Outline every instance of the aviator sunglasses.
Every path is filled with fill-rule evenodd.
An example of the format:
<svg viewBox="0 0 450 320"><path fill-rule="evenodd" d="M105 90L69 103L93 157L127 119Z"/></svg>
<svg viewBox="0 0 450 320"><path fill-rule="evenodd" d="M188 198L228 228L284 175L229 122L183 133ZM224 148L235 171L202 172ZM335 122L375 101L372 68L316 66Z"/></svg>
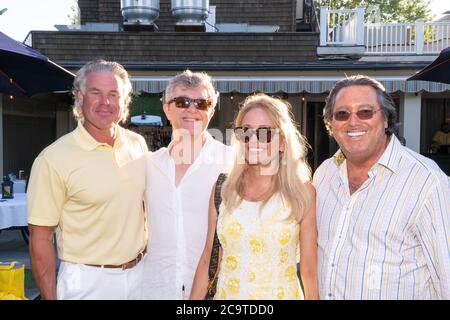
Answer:
<svg viewBox="0 0 450 320"><path fill-rule="evenodd" d="M237 139L242 142L247 143L249 142L252 136L256 134L257 140L262 143L269 143L273 140L272 139L277 132L277 129L272 128L268 127L262 127L255 129L254 129L247 127L237 127L233 129Z"/></svg>
<svg viewBox="0 0 450 320"><path fill-rule="evenodd" d="M346 121L350 118L351 114L355 113L360 120L368 120L372 118L376 112L380 111L381 109L376 110L368 109L362 109L355 112L350 112L345 110L337 111L333 113L333 118L337 121Z"/></svg>
<svg viewBox="0 0 450 320"><path fill-rule="evenodd" d="M191 104L193 104L197 110L206 110L210 107L212 103L210 100L206 99L193 99L185 97L176 97L167 102L169 104L173 102L174 102L176 107L185 109L190 107Z"/></svg>

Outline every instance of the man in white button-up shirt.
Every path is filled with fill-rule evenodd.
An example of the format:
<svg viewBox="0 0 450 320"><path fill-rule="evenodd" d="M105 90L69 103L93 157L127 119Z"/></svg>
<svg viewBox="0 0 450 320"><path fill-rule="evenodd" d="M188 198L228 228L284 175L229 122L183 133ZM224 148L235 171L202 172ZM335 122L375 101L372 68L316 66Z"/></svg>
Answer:
<svg viewBox="0 0 450 320"><path fill-rule="evenodd" d="M339 144L340 150L317 169L314 175L314 182L317 192L318 256L320 295L321 299L450 299L450 194L449 179L434 162L403 146L393 133L396 118L395 105L380 83L365 76L353 76L338 82L331 91L324 109L324 121L331 134Z"/></svg>
<svg viewBox="0 0 450 320"><path fill-rule="evenodd" d="M147 181L146 196L148 208L148 224L149 240L144 272L143 299L188 299L197 265L205 245L208 223L208 207L212 188L220 173L228 171L233 159L232 148L214 139L206 130L215 110L218 95L213 86L211 78L206 73L193 73L188 70L171 79L165 92L163 109L173 128L172 141L167 148L163 148L149 155L147 166Z"/></svg>

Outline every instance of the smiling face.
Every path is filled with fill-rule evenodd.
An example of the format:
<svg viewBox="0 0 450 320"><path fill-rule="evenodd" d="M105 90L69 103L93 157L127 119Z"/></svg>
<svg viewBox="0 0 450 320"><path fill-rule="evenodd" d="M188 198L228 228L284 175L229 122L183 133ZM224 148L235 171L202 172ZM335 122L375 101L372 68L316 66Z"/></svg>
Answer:
<svg viewBox="0 0 450 320"><path fill-rule="evenodd" d="M284 145L280 140L280 135L274 131L271 133L265 132L262 129L261 133L260 142L258 139L256 134L248 135L246 142L241 142L241 150L243 151L246 162L250 165L259 165L266 166L268 165L279 156L279 152L284 150ZM267 128L272 128L276 129L276 127L269 115L263 108L252 108L244 116L240 125L243 128L249 128L248 132L253 131L250 129ZM268 134L273 134L269 142L265 142Z"/></svg>
<svg viewBox="0 0 450 320"><path fill-rule="evenodd" d="M333 117L331 124L331 131L333 136L336 140L345 156L350 161L359 163L363 162L371 165L377 161L383 153L387 145L387 136L384 131L388 127L388 123L380 109L381 107L377 99L376 91L371 86L350 86L342 89L337 94L333 110L333 113L340 111L352 112L349 119L345 121L338 121ZM360 120L356 114L357 111L369 109L376 111L371 119L365 120Z"/></svg>
<svg viewBox="0 0 450 320"><path fill-rule="evenodd" d="M123 111L125 107L125 99L123 95L124 87L122 79L110 72L92 72L87 75L85 84L84 93L80 91L76 93L78 101L80 102L82 111L84 118L84 126L86 130L95 136L97 132L110 130L119 122Z"/></svg>
<svg viewBox="0 0 450 320"><path fill-rule="evenodd" d="M193 103L187 108L177 108L174 102L170 103L165 103L163 106L164 111L169 121L171 122L173 130L181 130L193 137L199 136L204 134L208 126L209 122L214 114L214 108L211 107L206 110L197 110ZM201 87L189 88L181 86L174 89L170 97L168 97L167 102L177 97L186 97L192 99L209 99L207 90Z"/></svg>

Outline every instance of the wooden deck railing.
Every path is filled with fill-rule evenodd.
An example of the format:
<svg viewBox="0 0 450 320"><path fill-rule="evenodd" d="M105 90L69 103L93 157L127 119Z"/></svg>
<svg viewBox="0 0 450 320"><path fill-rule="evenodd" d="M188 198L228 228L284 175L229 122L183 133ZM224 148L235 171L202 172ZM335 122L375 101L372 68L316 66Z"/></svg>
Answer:
<svg viewBox="0 0 450 320"><path fill-rule="evenodd" d="M450 46L450 22L426 22L419 20L412 23L364 23L364 7L360 7L350 10L331 10L326 7L322 7L320 14L320 46L365 46L365 55L409 55L438 54L441 50Z"/></svg>

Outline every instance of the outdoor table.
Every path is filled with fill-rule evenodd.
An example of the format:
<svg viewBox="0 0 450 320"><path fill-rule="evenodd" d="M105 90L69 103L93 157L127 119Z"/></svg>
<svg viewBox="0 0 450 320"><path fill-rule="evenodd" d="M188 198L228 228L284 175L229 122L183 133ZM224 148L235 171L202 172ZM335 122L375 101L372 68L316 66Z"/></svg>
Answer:
<svg viewBox="0 0 450 320"><path fill-rule="evenodd" d="M26 193L14 193L14 199L0 199L0 231L6 229L16 229L20 230L25 241L28 243L28 229L27 216L26 197Z"/></svg>
<svg viewBox="0 0 450 320"><path fill-rule="evenodd" d="M14 190L14 194L26 193L25 192L26 186L26 180L14 180L14 187L13 185Z"/></svg>

